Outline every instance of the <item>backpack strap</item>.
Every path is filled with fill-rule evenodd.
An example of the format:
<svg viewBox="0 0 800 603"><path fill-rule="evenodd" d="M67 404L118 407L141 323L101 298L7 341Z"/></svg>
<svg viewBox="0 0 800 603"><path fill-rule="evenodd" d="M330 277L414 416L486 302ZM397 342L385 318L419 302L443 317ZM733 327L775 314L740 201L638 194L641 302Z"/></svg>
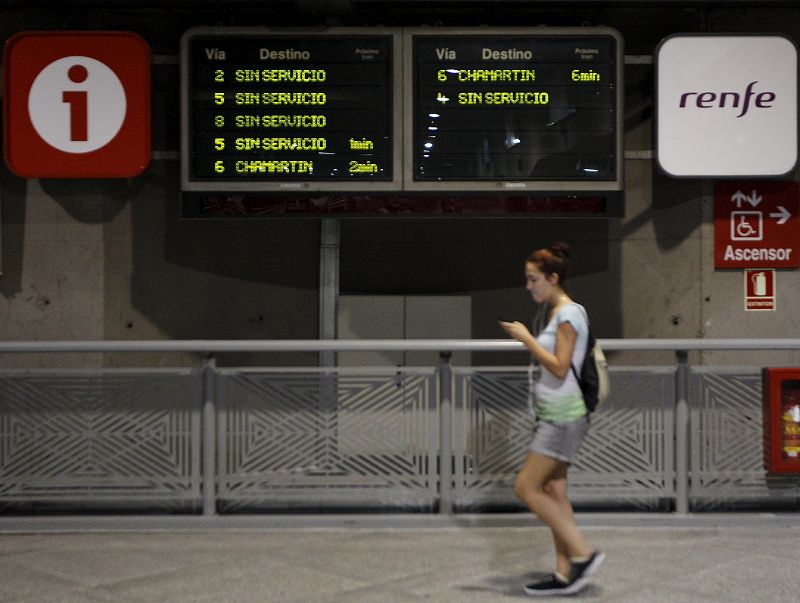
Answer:
<svg viewBox="0 0 800 603"><path fill-rule="evenodd" d="M583 362L585 363L593 347L593 339L589 322L588 314L585 308L578 304L585 319L587 330L587 335L586 348ZM576 380L580 386L582 382L574 363L572 363L571 366L572 371L575 376Z"/></svg>
<svg viewBox="0 0 800 603"><path fill-rule="evenodd" d="M578 382L579 386L581 385L581 380L579 375L574 364L572 364L571 367L572 372L575 377L577 382ZM584 359L584 363L586 361L585 357Z"/></svg>

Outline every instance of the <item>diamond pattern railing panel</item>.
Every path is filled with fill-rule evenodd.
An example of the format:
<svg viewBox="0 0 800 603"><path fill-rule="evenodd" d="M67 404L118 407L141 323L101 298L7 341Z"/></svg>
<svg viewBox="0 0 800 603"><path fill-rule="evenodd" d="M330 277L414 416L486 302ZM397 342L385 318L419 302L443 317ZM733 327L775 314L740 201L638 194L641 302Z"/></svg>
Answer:
<svg viewBox="0 0 800 603"><path fill-rule="evenodd" d="M4 506L39 504L56 505L128 504L135 506L145 503L154 508L171 509L200 500L200 382L196 371L99 370L60 370L0 371L0 498Z"/></svg>
<svg viewBox="0 0 800 603"><path fill-rule="evenodd" d="M571 470L570 483L571 496L575 502L609 503L642 508L657 506L674 496L674 370L670 368L639 368L613 368L610 373L612 394L592 419L591 429ZM455 505L462 508L517 504L512 489L515 476L526 453L532 421L527 402L527 371L494 371L486 369L455 369L454 455Z"/></svg>
<svg viewBox="0 0 800 603"><path fill-rule="evenodd" d="M777 505L795 507L800 496L800 482L795 477L768 477L764 468L763 455L762 391L761 370L751 368L698 367L693 369L690 382L691 395L690 446L691 471L690 482L690 501L694 510L726 510L747 506Z"/></svg>
<svg viewBox="0 0 800 603"><path fill-rule="evenodd" d="M437 498L438 412L436 401L436 381L433 369L392 368L383 370L289 371L221 371L218 383L219 407L219 497L222 511L255 508L281 509L339 507L432 508Z"/></svg>
<svg viewBox="0 0 800 603"><path fill-rule="evenodd" d="M436 368L228 369L214 371L217 430L216 464L218 511L231 513L254 509L274 510L377 509L433 510L438 502L439 450L438 382ZM201 452L202 371L187 369L14 369L0 371L0 512L75 509L199 511L202 495ZM590 433L571 472L571 496L578 506L661 509L675 497L675 367L612 367L612 396L593 418ZM795 507L800 496L800 478L766 476L762 463L761 370L750 367L703 367L691 369L689 384L690 430L690 501L692 510ZM527 447L532 422L527 407L527 374L523 368L453 368L452 463L455 510L518 505L511 486Z"/></svg>

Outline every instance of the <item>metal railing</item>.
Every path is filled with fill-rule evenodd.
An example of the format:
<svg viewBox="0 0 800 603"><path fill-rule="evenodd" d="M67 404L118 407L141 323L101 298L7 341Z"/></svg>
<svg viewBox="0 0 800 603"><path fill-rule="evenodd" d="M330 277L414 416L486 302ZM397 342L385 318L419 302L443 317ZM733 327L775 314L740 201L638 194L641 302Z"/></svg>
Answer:
<svg viewBox="0 0 800 603"><path fill-rule="evenodd" d="M202 500L202 516L263 506L265 499L281 508L308 498L309 494L337 491L344 506L380 505L382 491L407 496L411 506L426 506L447 515L493 496L505 501L511 456L519 451L519 441L496 443L497 425L491 422L506 411L518 417L524 416L523 388L514 386L497 399L493 393L515 380L521 384L522 367L489 370L451 366L450 354L457 351L524 352L522 344L509 340L64 341L64 342L0 342L0 353L196 353L206 357L202 368L163 373L144 369L142 374L118 369L6 369L0 373L0 505L11 508L20 501L123 501L131 492L151 492L153 499ZM700 480L702 464L691 456L692 440L700 450L703 435L699 430L705 411L692 395L703 388L703 374L692 374L687 352L697 350L800 350L800 339L600 339L605 351L674 351L677 364L664 374L611 366L620 398L641 380L655 379L656 387L675 386L646 420L656 417L662 427L635 427L657 443L635 454L664 457L657 465L660 476L648 476L648 464L632 469L617 450L600 460L602 464L620 462L626 469L583 470L577 462L579 494L582 482L589 502L616 478L627 482L615 490L617 498L629 496L631 484L644 484L633 496L655 490L654 497L671 499L676 513L688 513L692 494L692 470ZM272 369L217 369L214 356L234 352L432 351L440 353L438 366L414 371L384 366L381 379L370 381L380 370L305 367ZM169 460L186 467L155 487L147 479L131 478L122 460L111 477L97 451L89 452L70 441L69 429L81 431L84 439L93 428L75 427L69 417L75 397L84 417L92 410L92 425L106 421L124 422L124 427L113 427L115 444L97 448L116 459L116 454L146 454L142 441L159 441L168 452ZM290 465L277 460L316 447L315 434L334 434L338 439L345 431L353 436L349 452L341 457L339 482L332 481L330 467L294 459ZM131 408L104 417L93 401L123 398L138 378L136 387L165 402L139 423L127 421ZM83 491L54 469L54 454L39 449L52 445L63 446L56 456L82 453ZM614 428L636 414L636 399L626 407L598 412L595 429L608 430L608 439L615 438ZM77 395L73 392L60 399L68 379L96 378ZM783 483L781 493L789 500L799 497L796 482ZM268 417L258 415L264 411L264 391L278 401ZM396 405L414 408L380 426L386 415L397 412ZM748 413L761 404L754 389L747 396ZM165 410L176 398L184 411L171 415ZM392 439L398 430L407 430L406 439L394 446ZM358 481L341 468L346 455L346 467L357 467ZM273 441L276 447L252 455L252 449ZM58 397L50 406L37 406L42 396ZM170 382L179 379L186 385L177 395ZM759 368L747 371L745 377L755 381ZM749 416L752 436L759 425ZM115 490L115 477L128 488ZM359 383L347 381L348 374L359 376ZM304 389L308 395L301 399L294 394ZM393 474L402 463L406 473ZM199 431L199 441L189 441Z"/></svg>

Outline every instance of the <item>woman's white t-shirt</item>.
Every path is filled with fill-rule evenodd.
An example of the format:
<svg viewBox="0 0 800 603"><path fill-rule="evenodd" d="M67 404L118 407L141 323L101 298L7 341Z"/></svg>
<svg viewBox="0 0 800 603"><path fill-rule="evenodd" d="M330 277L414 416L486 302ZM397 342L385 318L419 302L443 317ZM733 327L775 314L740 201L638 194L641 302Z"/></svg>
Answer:
<svg viewBox="0 0 800 603"><path fill-rule="evenodd" d="M564 379L559 379L541 365L538 379L534 387L535 400L534 407L537 417L543 420L561 422L571 422L586 415L587 411L578 382L571 368ZM574 302L564 304L560 307L545 328L536 338L545 350L555 354L556 334L559 325L567 321L577 333L571 363L579 373L585 357L589 329L587 313L584 307Z"/></svg>

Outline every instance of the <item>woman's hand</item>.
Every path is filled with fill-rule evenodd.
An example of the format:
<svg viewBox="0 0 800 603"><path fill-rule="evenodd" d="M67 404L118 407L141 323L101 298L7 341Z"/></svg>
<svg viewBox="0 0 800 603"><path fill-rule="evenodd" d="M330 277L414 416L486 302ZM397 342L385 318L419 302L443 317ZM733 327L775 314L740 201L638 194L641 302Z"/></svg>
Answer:
<svg viewBox="0 0 800 603"><path fill-rule="evenodd" d="M570 370L572 355L577 338L577 334L571 324L566 322L559 325L556 332L556 354L550 353L539 344L525 325L518 321L511 322L499 320L499 324L510 337L523 343L538 362L559 379L565 379Z"/></svg>
<svg viewBox="0 0 800 603"><path fill-rule="evenodd" d="M518 341L524 342L532 337L528 328L522 323L518 321L510 322L500 320L499 324L510 337Z"/></svg>

